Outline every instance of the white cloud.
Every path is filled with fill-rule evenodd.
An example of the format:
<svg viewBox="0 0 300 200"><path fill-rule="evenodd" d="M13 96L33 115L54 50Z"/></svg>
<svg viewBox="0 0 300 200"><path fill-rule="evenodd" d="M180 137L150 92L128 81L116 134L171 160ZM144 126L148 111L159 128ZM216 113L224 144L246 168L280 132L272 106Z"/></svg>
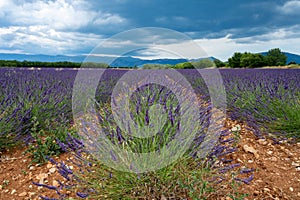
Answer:
<svg viewBox="0 0 300 200"><path fill-rule="evenodd" d="M97 18L94 22L95 25L100 25L115 24L119 24L124 22L126 20L117 15L107 14L103 14L101 18Z"/></svg>
<svg viewBox="0 0 300 200"><path fill-rule="evenodd" d="M232 56L234 52L251 52L255 53L267 51L273 48L279 48L284 51L293 53L300 54L298 46L300 42L300 34L295 32L290 29L279 29L279 30L271 32L261 35L250 37L232 39L229 34L227 37L215 39L201 39L195 40L207 53L207 54L215 57L225 61Z"/></svg>
<svg viewBox="0 0 300 200"><path fill-rule="evenodd" d="M57 31L53 29L50 29L46 26L36 26L22 27L17 27L0 28L0 49L24 49L25 52L32 53L55 54L68 54L68 52L75 52L83 48L93 48L95 44L99 43L102 39L101 36L93 34L86 34L75 32L67 32Z"/></svg>
<svg viewBox="0 0 300 200"><path fill-rule="evenodd" d="M181 55L178 55L177 57L188 58L198 58L212 56L225 61L232 56L234 52L251 52L255 53L264 52L269 50L273 48L279 48L284 51L293 53L300 54L298 44L300 44L300 36L299 31L300 27L296 26L288 28L275 30L275 31L269 30L271 31L265 34L248 37L240 38L233 38L230 34L224 37L211 39L196 39L179 43L175 43L156 45L155 46L159 51L155 51L155 55L153 54L151 58L156 58L165 57L172 58L176 57L176 55L175 54L167 56L166 52L180 52ZM150 55L152 52L149 50L143 53L147 53ZM199 46L195 48L195 42Z"/></svg>
<svg viewBox="0 0 300 200"><path fill-rule="evenodd" d="M25 54L23 50L17 50L19 49L15 50L10 50L4 49L0 49L0 53L15 54Z"/></svg>
<svg viewBox="0 0 300 200"><path fill-rule="evenodd" d="M81 51L85 49L91 49L102 40L102 35L83 33L79 31L91 28L95 30L106 30L110 28L119 27L123 24L126 24L126 20L117 14L105 12L98 8L93 8L91 3L86 0L13 0L0 0L0 15L1 19L0 28L0 49L7 51L14 51L14 49L22 49L26 52L31 53L59 54L71 52Z"/></svg>
<svg viewBox="0 0 300 200"><path fill-rule="evenodd" d="M288 1L283 4L283 6L278 7L279 11L283 13L284 14L295 15L299 15L300 5L300 1L298 0L290 0L292 1Z"/></svg>
<svg viewBox="0 0 300 200"><path fill-rule="evenodd" d="M75 30L88 25L93 24L100 25L104 25L117 24L124 23L126 20L117 14L115 14L99 11L94 10L88 2L84 0L61 0L45 1L41 0L35 1L26 1L22 3L17 0L9 1L1 0L0 9L0 16L4 16L6 20L10 23L14 25L24 25L28 26L35 25L46 25L53 29L60 30Z"/></svg>

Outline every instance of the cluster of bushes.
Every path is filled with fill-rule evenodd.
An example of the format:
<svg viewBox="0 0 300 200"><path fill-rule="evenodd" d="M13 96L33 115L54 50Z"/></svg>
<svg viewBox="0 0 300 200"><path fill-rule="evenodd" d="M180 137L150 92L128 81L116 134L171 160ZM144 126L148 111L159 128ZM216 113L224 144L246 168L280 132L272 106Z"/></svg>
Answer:
<svg viewBox="0 0 300 200"><path fill-rule="evenodd" d="M278 48L276 48L268 51L268 52L265 56L261 54L257 53L255 54L247 52L243 53L237 52L230 58L228 60L228 66L232 68L244 68L246 67L250 68L254 68L266 66L281 66L286 65L287 60L287 56Z"/></svg>
<svg viewBox="0 0 300 200"><path fill-rule="evenodd" d="M33 68L79 68L81 65L81 63L69 62L65 61L61 62L46 62L32 61L28 61L6 60L0 60L0 67L14 67Z"/></svg>
<svg viewBox="0 0 300 200"><path fill-rule="evenodd" d="M206 68L210 68L216 66L215 61L213 61L209 59L203 59L196 62L187 62L179 63L175 65L165 64L144 64L142 68L143 69L171 69L169 68L178 69L183 69Z"/></svg>
<svg viewBox="0 0 300 200"><path fill-rule="evenodd" d="M0 67L11 67L30 68L78 68L82 67L87 68L108 68L110 67L108 64L104 63L100 63L88 62L80 63L64 61L60 62L47 62L33 61L29 61L5 60L0 60Z"/></svg>
<svg viewBox="0 0 300 200"><path fill-rule="evenodd" d="M174 65L151 64L147 64L143 66L143 69L164 69L168 68L181 69L188 69L199 68L197 69L215 67L219 68L223 67L234 68L257 68L267 66L283 66L287 64L287 57L279 48L275 48L270 50L264 55L260 53L255 53L245 52L243 53L237 52L230 58L229 58L227 62L223 62L217 59L212 60L210 59L203 59L196 62L185 62ZM290 62L289 65L298 65L294 62Z"/></svg>

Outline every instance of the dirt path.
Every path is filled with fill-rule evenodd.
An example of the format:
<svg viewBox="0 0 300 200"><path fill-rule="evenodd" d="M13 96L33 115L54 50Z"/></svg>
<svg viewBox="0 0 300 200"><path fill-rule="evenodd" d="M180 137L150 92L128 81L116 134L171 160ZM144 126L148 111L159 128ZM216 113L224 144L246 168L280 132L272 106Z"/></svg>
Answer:
<svg viewBox="0 0 300 200"><path fill-rule="evenodd" d="M283 143L274 145L272 140L268 139L258 139L252 134L248 132L244 132L241 136L238 145L238 151L232 155L232 158L243 165L245 165L249 168L255 169L254 175L254 179L250 185L244 185L240 189L241 192L249 194L249 195L246 199L255 199L259 200L266 199L279 199L277 200L286 199L293 200L300 199L300 143L294 144Z"/></svg>
<svg viewBox="0 0 300 200"><path fill-rule="evenodd" d="M237 144L238 151L229 156L235 161L232 163L240 163L242 167L255 169L254 174L254 178L250 184L242 184L237 188L239 192L249 194L243 199L255 199L259 200L266 199L284 199L293 200L300 199L300 143L294 144L283 143L274 145L272 140L268 139L262 139L258 140L251 132L247 131L243 125L241 125L242 129ZM33 185L32 181L58 186L57 180L65 181L58 173L53 165L49 163L45 165L28 167L30 163L30 157L21 154L25 149L16 149L2 154L0 160L0 200L11 199L9 200L39 199L38 196L42 195L50 197L57 197L54 191ZM72 156L69 154L64 154L54 159L58 161L65 161ZM232 198L219 196L218 199L230 200ZM233 126L229 122L228 126Z"/></svg>

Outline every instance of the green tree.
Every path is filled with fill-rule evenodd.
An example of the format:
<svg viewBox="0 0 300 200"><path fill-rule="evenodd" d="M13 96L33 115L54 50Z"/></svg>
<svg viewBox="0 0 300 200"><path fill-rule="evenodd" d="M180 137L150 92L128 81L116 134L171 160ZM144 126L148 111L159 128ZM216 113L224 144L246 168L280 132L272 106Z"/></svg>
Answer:
<svg viewBox="0 0 300 200"><path fill-rule="evenodd" d="M281 66L286 64L287 60L287 56L282 52L281 51L279 48L276 48L269 50L266 56L267 65L272 66Z"/></svg>
<svg viewBox="0 0 300 200"><path fill-rule="evenodd" d="M244 52L246 53L242 54L240 61L240 66L243 67L255 68L259 67L263 67L265 64L265 59L263 55L259 54L255 54Z"/></svg>
<svg viewBox="0 0 300 200"><path fill-rule="evenodd" d="M195 68L201 69L206 68L208 68L215 67L215 63L211 60L207 59L203 59L197 62L193 62L192 64L194 67Z"/></svg>
<svg viewBox="0 0 300 200"><path fill-rule="evenodd" d="M217 68L223 67L227 66L225 65L227 64L218 59L215 59L214 62Z"/></svg>
<svg viewBox="0 0 300 200"><path fill-rule="evenodd" d="M178 69L193 69L194 67L192 63L188 62L182 62L184 63L179 63L174 66L173 68Z"/></svg>
<svg viewBox="0 0 300 200"><path fill-rule="evenodd" d="M241 58L243 54L239 52L235 52L233 56L232 57L228 59L228 65L233 68L241 68Z"/></svg>

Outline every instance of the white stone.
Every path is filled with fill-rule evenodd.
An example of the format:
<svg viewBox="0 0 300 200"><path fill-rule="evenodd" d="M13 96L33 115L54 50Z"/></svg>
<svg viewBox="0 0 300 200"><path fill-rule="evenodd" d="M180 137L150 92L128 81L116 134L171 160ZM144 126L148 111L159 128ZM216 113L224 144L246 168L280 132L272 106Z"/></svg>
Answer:
<svg viewBox="0 0 300 200"><path fill-rule="evenodd" d="M23 192L18 195L19 197L23 197L27 195L27 192Z"/></svg>
<svg viewBox="0 0 300 200"><path fill-rule="evenodd" d="M54 173L56 170L56 168L54 167L50 169L49 168L49 173Z"/></svg>

